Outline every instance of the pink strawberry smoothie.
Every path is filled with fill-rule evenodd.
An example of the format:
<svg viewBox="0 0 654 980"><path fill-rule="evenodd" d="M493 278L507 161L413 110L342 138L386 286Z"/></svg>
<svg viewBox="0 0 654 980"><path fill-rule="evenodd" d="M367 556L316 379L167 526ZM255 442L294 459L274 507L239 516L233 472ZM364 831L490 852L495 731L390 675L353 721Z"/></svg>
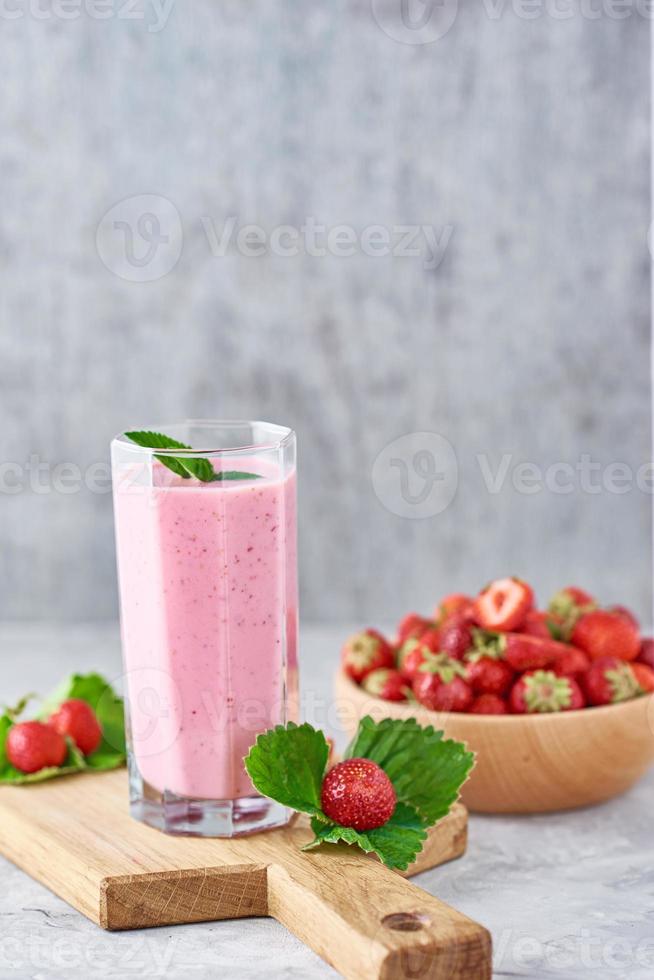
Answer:
<svg viewBox="0 0 654 980"><path fill-rule="evenodd" d="M135 485L128 479L115 481L114 495L121 604L121 626L133 751L141 777L157 791L200 799L235 800L255 794L242 761L260 731L294 718L297 680L297 589L295 473L282 477L269 461L252 456L223 467L260 474L262 479L206 483L183 479L155 461L150 485Z"/></svg>

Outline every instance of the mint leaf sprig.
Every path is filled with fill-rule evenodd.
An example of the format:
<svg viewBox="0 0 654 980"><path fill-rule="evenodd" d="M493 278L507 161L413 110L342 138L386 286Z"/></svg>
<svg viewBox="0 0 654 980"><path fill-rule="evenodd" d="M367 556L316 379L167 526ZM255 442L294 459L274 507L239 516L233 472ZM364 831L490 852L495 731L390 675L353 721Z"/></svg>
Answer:
<svg viewBox="0 0 654 980"><path fill-rule="evenodd" d="M314 838L302 850L310 850L324 843L346 843L375 854L387 867L405 870L415 860L427 836L427 829L447 814L474 764L474 757L461 743L443 739L443 731L420 727L414 719L402 720L385 719L377 723L367 715L361 720L356 736L346 751L344 759L361 758L370 759L386 772L394 787L398 803L391 817L382 827L363 832L335 823L321 810L321 789L327 766L329 748L325 735L308 724L279 726L259 736L245 760L245 766L256 790L288 807L310 815Z"/></svg>
<svg viewBox="0 0 654 980"><path fill-rule="evenodd" d="M177 475L185 479L193 477L203 482L221 482L235 480L252 480L261 478L259 474L240 471L215 471L210 459L179 456L181 457L155 454L156 459ZM193 451L192 447L163 434L150 431L133 431L124 433L126 437L136 444L144 448L157 449L177 449L183 451Z"/></svg>
<svg viewBox="0 0 654 980"><path fill-rule="evenodd" d="M84 771L105 771L123 766L126 760L126 751L123 701L105 679L98 673L74 674L67 678L49 695L44 699L36 716L37 720L46 721L66 699L77 698L86 701L94 710L102 729L102 740L96 751L85 757L70 739L66 738L68 750L62 766L47 767L30 774L22 773L9 762L6 752L6 742L11 726L20 720L20 715L33 695L23 699L15 709L6 709L0 716L0 783L16 785L41 782L56 777Z"/></svg>

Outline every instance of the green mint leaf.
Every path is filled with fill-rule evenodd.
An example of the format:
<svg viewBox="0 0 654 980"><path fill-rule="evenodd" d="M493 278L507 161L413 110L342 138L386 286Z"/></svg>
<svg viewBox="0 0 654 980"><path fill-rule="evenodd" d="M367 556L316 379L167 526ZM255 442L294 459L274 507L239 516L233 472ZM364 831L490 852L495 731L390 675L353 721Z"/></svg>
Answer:
<svg viewBox="0 0 654 980"><path fill-rule="evenodd" d="M344 843L357 846L367 853L375 853L388 868L406 870L420 851L427 836L425 822L415 808L399 801L390 820L381 827L364 832L334 824L326 824L314 817L310 823L316 836L303 850L310 850L324 843Z"/></svg>
<svg viewBox="0 0 654 980"><path fill-rule="evenodd" d="M213 482L217 482L237 480L250 480L262 478L259 474L240 471L220 471L214 473L211 479Z"/></svg>
<svg viewBox="0 0 654 980"><path fill-rule="evenodd" d="M391 779L399 801L414 807L428 825L432 825L448 813L474 764L474 755L466 750L464 744L451 740L443 740L443 732L434 730L432 726L422 727L413 719L401 720L385 719L376 723L368 715L361 720L357 734L346 751L344 758L367 758L377 763Z"/></svg>
<svg viewBox="0 0 654 980"><path fill-rule="evenodd" d="M256 789L264 795L292 809L319 816L326 820L321 810L321 787L329 752L329 747L324 734L305 723L299 726L290 723L285 727L281 725L258 736L245 761L245 767Z"/></svg>
<svg viewBox="0 0 654 980"><path fill-rule="evenodd" d="M155 458L178 475L186 479L192 476L204 482L210 482L214 477L214 469L209 459L175 457L156 455ZM161 448L193 451L191 446L176 440L163 434L149 431L134 431L125 433L126 437L140 446L154 449Z"/></svg>

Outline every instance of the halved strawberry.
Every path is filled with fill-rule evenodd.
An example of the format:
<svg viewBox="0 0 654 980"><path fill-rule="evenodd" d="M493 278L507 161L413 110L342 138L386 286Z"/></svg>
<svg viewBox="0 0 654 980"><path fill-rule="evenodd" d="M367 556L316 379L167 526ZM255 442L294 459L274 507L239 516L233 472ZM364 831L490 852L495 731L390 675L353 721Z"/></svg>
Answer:
<svg viewBox="0 0 654 980"><path fill-rule="evenodd" d="M582 615L577 621L571 636L572 643L582 649L593 659L611 656L627 661L632 661L638 656L641 645L639 630L623 616L603 610L594 610Z"/></svg>
<svg viewBox="0 0 654 980"><path fill-rule="evenodd" d="M512 713L549 713L584 708L585 700L582 690L572 677L559 677L552 671L537 670L525 673L515 684L510 692L509 703Z"/></svg>
<svg viewBox="0 0 654 980"><path fill-rule="evenodd" d="M533 604L533 591L528 584L516 578L505 578L494 581L481 592L474 603L474 610L476 621L484 628L490 630L510 631L519 629L523 624L529 611Z"/></svg>

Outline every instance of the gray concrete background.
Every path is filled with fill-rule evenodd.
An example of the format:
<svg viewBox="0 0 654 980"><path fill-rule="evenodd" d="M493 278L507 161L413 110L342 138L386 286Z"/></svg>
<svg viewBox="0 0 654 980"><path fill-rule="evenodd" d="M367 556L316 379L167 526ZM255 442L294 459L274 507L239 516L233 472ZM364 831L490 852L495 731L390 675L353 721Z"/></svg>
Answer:
<svg viewBox="0 0 654 980"><path fill-rule="evenodd" d="M612 493L605 469L593 478L598 494L575 474L572 493L527 492L521 464L625 462L634 473L650 457L649 358L649 23L632 8L623 21L610 16L524 19L512 4L462 4L446 36L425 45L397 43L398 4L380 0L375 21L369 2L178 0L161 31L152 31L154 12L146 3L143 20L125 19L116 3L109 19L22 16L0 23L1 334L0 339L0 460L23 467L33 453L45 467L36 492L25 469L1 471L0 618L103 619L116 615L111 502L107 492L57 492L52 467L66 461L85 469L106 459L109 437L128 426L189 416L268 418L297 428L301 455L301 582L305 620L372 620L393 618L409 607L429 608L442 591L476 588L501 572L530 577L543 595L569 580L588 586L608 601L624 599L649 618L651 494L635 487ZM452 233L438 268L425 268L425 256L351 256L213 255L205 227L220 233L231 216L241 225L349 224L359 236L368 226L424 225ZM97 225L113 204L136 196L135 212L152 210L141 195L158 195L163 264L180 253L174 268L154 281L127 281L122 274L145 278L158 268L127 264L119 232L96 245ZM383 455L372 484L373 463L388 443L410 432L438 433L448 439L459 466L455 495L453 460L420 437ZM419 503L425 458L444 479ZM489 492L483 473L496 471L506 453L508 472L499 492ZM400 459L410 481L402 497Z"/></svg>

